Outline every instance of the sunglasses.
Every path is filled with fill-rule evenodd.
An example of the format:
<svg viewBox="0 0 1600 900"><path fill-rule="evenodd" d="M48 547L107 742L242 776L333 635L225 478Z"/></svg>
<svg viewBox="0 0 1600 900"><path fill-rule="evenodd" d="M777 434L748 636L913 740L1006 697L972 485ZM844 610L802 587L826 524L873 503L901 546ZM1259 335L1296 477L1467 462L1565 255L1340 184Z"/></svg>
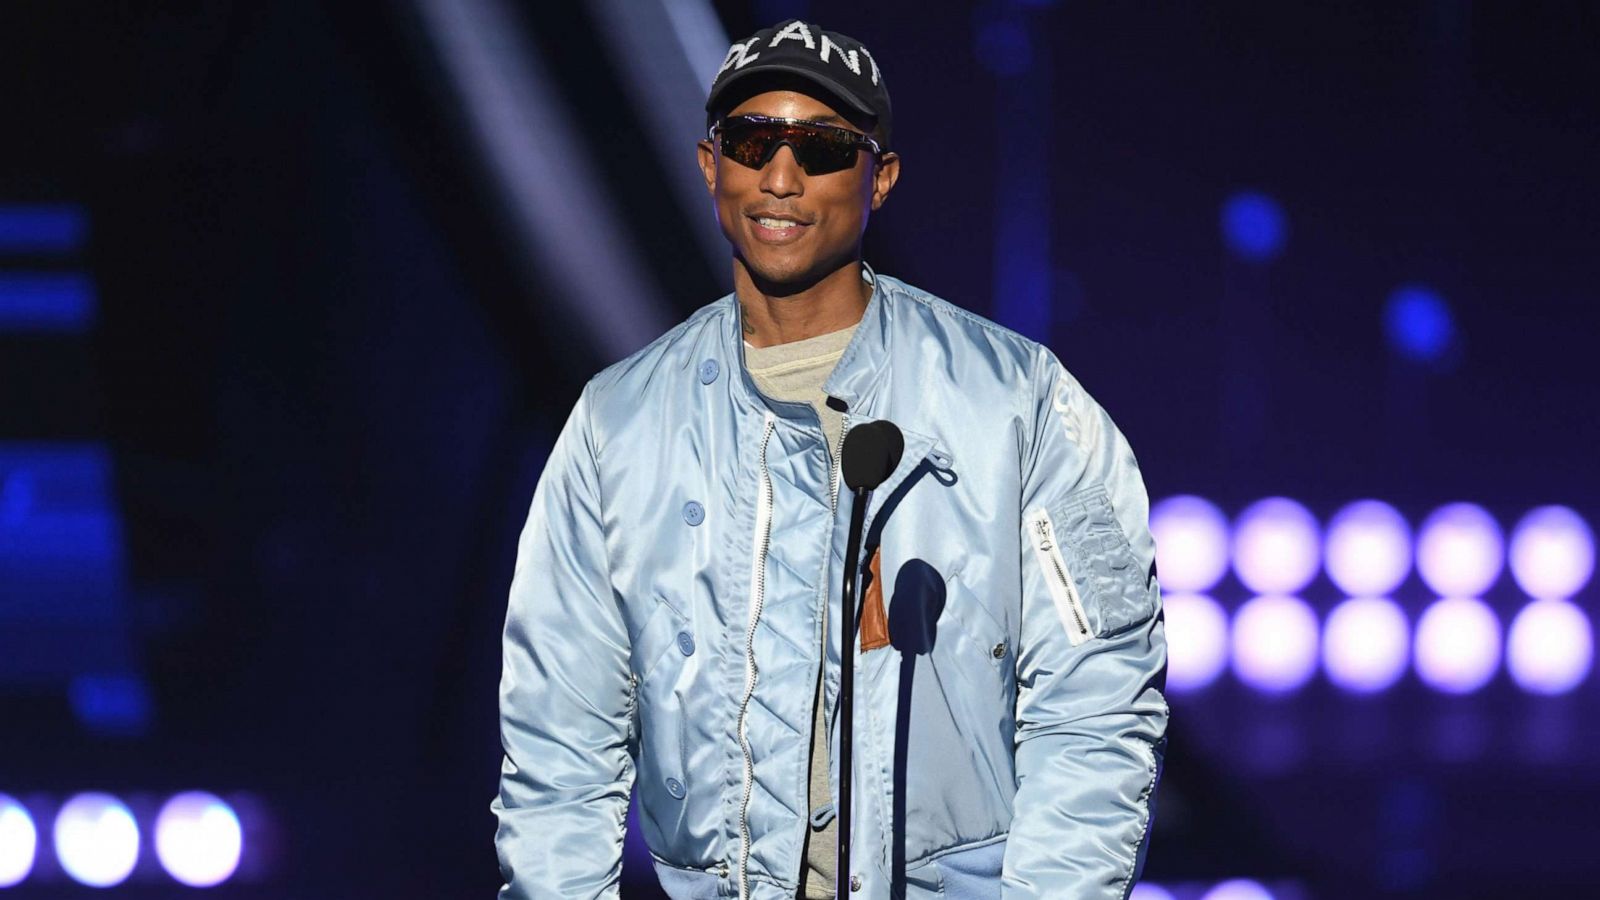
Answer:
<svg viewBox="0 0 1600 900"><path fill-rule="evenodd" d="M877 157L883 152L879 144L869 136L849 129L801 119L772 117L752 114L724 118L709 130L708 137L715 141L720 139L721 152L726 157L749 168L762 169L782 144L788 144L804 172L811 177L854 168L858 149L868 149Z"/></svg>

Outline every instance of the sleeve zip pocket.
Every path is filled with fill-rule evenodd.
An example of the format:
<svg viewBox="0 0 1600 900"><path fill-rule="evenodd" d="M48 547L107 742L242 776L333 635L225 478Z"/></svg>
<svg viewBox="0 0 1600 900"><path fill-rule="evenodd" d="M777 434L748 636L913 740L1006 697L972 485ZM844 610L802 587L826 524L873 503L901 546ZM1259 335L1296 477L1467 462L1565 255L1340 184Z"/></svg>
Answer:
<svg viewBox="0 0 1600 900"><path fill-rule="evenodd" d="M1087 615L1074 581L1056 539L1054 525L1047 510L1040 508L1029 514L1027 521L1027 532L1057 612L1073 646L1078 646L1092 636Z"/></svg>

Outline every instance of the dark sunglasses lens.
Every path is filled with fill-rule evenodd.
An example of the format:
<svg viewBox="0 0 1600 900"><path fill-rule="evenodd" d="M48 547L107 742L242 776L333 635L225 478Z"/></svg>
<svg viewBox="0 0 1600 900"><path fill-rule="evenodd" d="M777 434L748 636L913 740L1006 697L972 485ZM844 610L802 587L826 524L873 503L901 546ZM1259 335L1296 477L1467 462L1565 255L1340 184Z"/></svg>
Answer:
<svg viewBox="0 0 1600 900"><path fill-rule="evenodd" d="M857 147L847 133L832 130L824 131L810 128L773 123L728 122L721 130L722 154L742 165L758 169L764 166L779 144L788 142L803 170L809 175L827 174L854 167Z"/></svg>

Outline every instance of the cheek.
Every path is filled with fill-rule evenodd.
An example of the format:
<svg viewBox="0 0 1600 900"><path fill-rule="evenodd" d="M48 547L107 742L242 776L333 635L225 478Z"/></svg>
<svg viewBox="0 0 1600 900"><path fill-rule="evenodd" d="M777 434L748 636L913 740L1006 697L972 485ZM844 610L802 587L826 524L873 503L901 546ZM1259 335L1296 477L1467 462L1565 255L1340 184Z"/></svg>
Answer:
<svg viewBox="0 0 1600 900"><path fill-rule="evenodd" d="M719 220L724 229L731 232L738 223L741 216L740 210L753 187L752 181L748 176L751 170L719 159L713 198Z"/></svg>

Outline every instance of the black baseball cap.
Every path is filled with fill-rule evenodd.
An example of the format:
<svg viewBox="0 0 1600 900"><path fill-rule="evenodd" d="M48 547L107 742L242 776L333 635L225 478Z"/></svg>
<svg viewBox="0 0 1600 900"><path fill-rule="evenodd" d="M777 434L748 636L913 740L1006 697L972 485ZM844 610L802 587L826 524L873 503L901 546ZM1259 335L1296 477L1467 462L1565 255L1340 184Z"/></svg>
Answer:
<svg viewBox="0 0 1600 900"><path fill-rule="evenodd" d="M805 82L822 89L847 118L853 113L871 118L884 146L888 150L892 109L882 74L870 52L856 39L793 18L757 32L747 38L732 44L713 82L707 100L708 126L724 113L771 83Z"/></svg>

